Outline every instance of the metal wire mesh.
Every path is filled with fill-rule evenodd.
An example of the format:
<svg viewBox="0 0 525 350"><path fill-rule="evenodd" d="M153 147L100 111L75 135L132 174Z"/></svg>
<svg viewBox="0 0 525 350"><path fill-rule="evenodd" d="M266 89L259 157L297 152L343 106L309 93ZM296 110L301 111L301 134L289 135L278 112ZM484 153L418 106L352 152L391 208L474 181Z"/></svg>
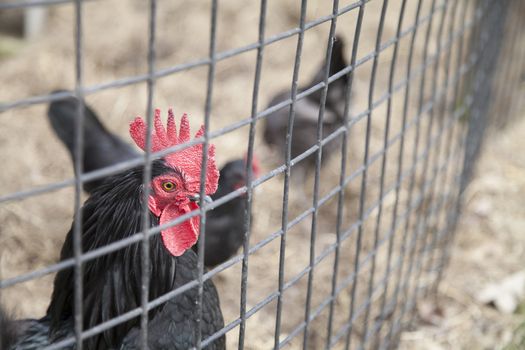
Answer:
<svg viewBox="0 0 525 350"><path fill-rule="evenodd" d="M220 52L217 47L219 0L210 2L209 56L165 68L158 68L156 62L157 0L150 0L148 19L147 73L92 85L85 84L84 22L83 1L38 1L0 2L0 10L73 3L75 8L75 91L22 97L0 103L0 113L59 100L71 94L81 101L78 111L77 135L83 135L85 97L102 91L143 83L147 86L146 111L148 130L152 129L152 115L157 80L199 67L207 67L206 91L203 116L204 134L202 138L158 152L151 152L149 145L143 157L88 173L82 173L83 137L77 137L75 145L75 178L39 187L0 194L0 205L74 186L75 192L74 258L0 280L0 290L71 267L75 269L75 336L56 343L46 349L64 348L74 344L81 350L83 340L130 319L141 317L141 348L148 348L148 311L193 288L198 287L197 316L202 313L203 283L240 263L239 314L212 336L202 340L198 316L196 349L204 348L225 333L230 338L238 326L238 338L233 342L238 348L283 347L291 344L298 348L362 348L385 349L396 346L401 331L413 320L415 304L426 294L435 293L446 266L462 204L462 194L471 178L487 125L493 121L505 124L504 117L491 115L491 105L503 99L515 110L519 110L518 78L512 79L514 72L522 67L525 54L508 48L519 40L520 24L508 13L523 5L518 1L473 1L403 0L398 4L381 1L331 2L329 15L308 20L308 0L301 0L297 27L271 36L267 35L268 2L260 0L257 42ZM208 144L248 125L247 165L252 163L256 149L257 125L281 108L289 108L285 162L256 178L248 165L246 186L171 222L150 229L148 205L143 204L143 231L99 249L83 253L81 246L82 185L87 181L119 173L140 164L144 165L144 199L148 198L152 161L199 143L203 144L202 169L206 169ZM90 329L83 329L82 286L83 263L141 241L142 275L141 306ZM256 189L281 176L283 187L279 229L265 232L263 239L253 240L251 215L245 215L245 234L241 252L208 272L204 267L206 212L245 194L247 212L251 214ZM200 216L198 279L152 301L149 296L149 246L151 237L194 216ZM256 55L250 115L215 131L211 129L216 68L219 63L253 51ZM265 50L270 46L291 38L297 41L289 98L265 109L259 107ZM256 303L249 303L251 257L273 241L279 241L278 254L268 258L277 260L277 287ZM308 30L329 23L326 41L324 76L321 82L303 89L299 86L302 62L310 59L302 49ZM291 151L297 103L317 92L321 95L315 141L307 151L294 158ZM315 157L311 204L297 213L290 198L295 190L291 181L292 167L309 156ZM344 123L331 134L322 137L328 86L342 76L349 76L344 96ZM291 277L286 271L289 234L311 216L308 242L302 242L308 263ZM246 321L272 303L275 303L273 339L263 345L252 343ZM352 42L349 66L330 76L330 61L335 35L342 30ZM322 190L325 145L340 140L336 187ZM299 324L283 326L287 292L299 287L305 294L304 309L294 311L303 315ZM361 46L368 8L373 5L381 7L374 30L372 52L363 52ZM323 208L331 208L335 237L331 243L320 248L318 241ZM359 75L366 75L367 87L355 97L355 81ZM338 19L354 15L353 27L338 28ZM321 298L316 297L319 274L328 287ZM384 31L387 20L394 24L395 35L387 39ZM206 170L201 175L201 199L205 194ZM331 261L331 268L320 270L320 265ZM145 144L152 145L149 135Z"/></svg>

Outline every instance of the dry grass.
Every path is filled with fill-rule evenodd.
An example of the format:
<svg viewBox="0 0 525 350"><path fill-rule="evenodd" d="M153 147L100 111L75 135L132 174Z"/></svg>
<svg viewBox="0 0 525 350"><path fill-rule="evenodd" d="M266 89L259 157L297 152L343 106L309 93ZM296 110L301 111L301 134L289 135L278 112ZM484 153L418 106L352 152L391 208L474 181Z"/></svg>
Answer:
<svg viewBox="0 0 525 350"><path fill-rule="evenodd" d="M86 84L98 84L146 72L147 6L141 1L110 0L85 4L84 76ZM0 211L1 277L7 278L55 263L64 236L71 224L73 201L72 188L2 205ZM0 194L6 194L73 177L70 162L64 150L52 134L45 118L44 105L8 111L0 119L0 164L4 164L0 184ZM74 84L73 7L64 5L53 8L49 24L41 39L30 43L2 61L2 85L10 88L0 89L0 100L5 101L46 93L57 88L71 88ZM201 2L161 2L159 6L158 69L207 56L209 29L209 4ZM250 116L255 59L255 52L250 52L218 63L215 79L211 128L215 130ZM201 67L160 79L157 83L154 105L165 109L172 104L178 113L189 112L194 126L201 122L206 89L207 67ZM137 114L142 114L146 103L145 83L90 95L87 100L99 112L110 129L127 139L127 122ZM259 5L255 2L219 2L217 49L222 51L256 42ZM267 46L264 57L259 110L263 109L276 92L290 86L296 43L295 37ZM248 309L276 291L277 287L280 240L275 239L251 256L248 281ZM279 175L256 190L255 217L251 245L257 244L281 227L283 180ZM52 275L5 290L2 294L3 302L24 317L40 317L50 298ZM285 264L285 283L308 266L311 220L310 215L287 233ZM273 346L276 303L275 299L247 320L246 349L266 349ZM283 294L282 340L303 321L308 274L303 276ZM230 322L239 317L240 263L215 277L226 322ZM300 82L305 83L322 61L329 24L324 24L306 32ZM298 1L269 2L267 36L297 27L299 12ZM317 256L336 241L336 196L320 208L316 245ZM312 311L330 294L334 258L332 251L314 269ZM245 127L215 140L219 163L243 156L249 130ZM381 3L373 0L366 8L358 59L373 51ZM355 75L352 111L356 114L366 110L372 63L368 62L358 68ZM348 174L357 170L362 163L366 120L362 119L351 129ZM354 231L342 245L338 278L340 285L353 273L357 235ZM361 176L357 176L349 185L346 194L343 228L348 230L357 218ZM375 154L382 149L386 110L384 103L372 112L370 153ZM321 195L327 194L337 183L340 170L340 155L335 155L323 169L321 175ZM328 308L324 308L309 329L310 348L318 348L325 342ZM388 74L393 51L390 47L380 57L374 99L387 92ZM370 168L367 179L366 208L372 207L379 197L380 157ZM336 299L335 332L347 321L352 283L347 283ZM372 249L377 212L376 208L363 223L362 263ZM454 281L443 285L445 305L467 303L466 308L480 309L469 299L461 300L462 291ZM396 178L399 143L394 143L387 153L385 188L392 187ZM353 11L338 20L338 32L347 40L349 57L357 13ZM391 136L401 131L404 94L402 90L393 96ZM393 190L383 199L383 218L380 228L380 238L384 238L389 228L395 198ZM383 43L393 37L396 29L399 3L391 2L382 39ZM362 306L366 296L371 259L358 275L356 307ZM401 39L395 78L398 83L404 76L410 37ZM435 334L422 330L402 336L402 345L418 347ZM255 142L257 155L266 171L275 166L271 153L262 143L258 134ZM310 0L308 11L308 20L331 13L322 0ZM378 250L374 285L378 284L385 271L387 244ZM410 170L415 132L413 127L406 135L404 171ZM293 189L290 205L290 219L309 206ZM413 67L422 63L423 35L417 35ZM470 213L472 204L470 199L460 232L473 227L464 220L487 220ZM404 30L413 24L415 1L408 1ZM450 325L467 325L463 321L475 313L468 313L459 307L459 317L451 318ZM409 119L417 114L417 93L413 92L408 105ZM409 182L403 181L400 191L400 210L404 210ZM455 257L449 275L453 280L456 269L464 277L473 275L463 270ZM236 327L227 337L229 348L236 347L238 331ZM378 314L379 292L373 298L370 321ZM394 242L394 252L399 253L402 230L397 229ZM464 130L461 123L452 135L452 140L461 140ZM293 349L302 346L302 333L290 343ZM311 196L314 182L310 178L305 187L306 194ZM422 168L420 163L416 169L415 181L419 187ZM424 197L422 209L439 197ZM469 236L460 234L458 251ZM360 336L362 325L357 321L354 336ZM423 132L428 124L426 117L419 125ZM428 3L422 10L422 17L429 12ZM444 187L451 178L443 177ZM484 188L476 182L471 188ZM493 208L500 208L499 202L493 202ZM426 101L430 86L427 78ZM341 1L341 7L353 1ZM430 55L437 49L431 44ZM486 240L490 246L491 238L487 233ZM444 335L445 341L456 341ZM444 77L438 76L439 87ZM434 127L430 135L438 135ZM521 184L517 193L524 193ZM465 278L464 284L473 287ZM444 222L435 222L436 228Z"/></svg>

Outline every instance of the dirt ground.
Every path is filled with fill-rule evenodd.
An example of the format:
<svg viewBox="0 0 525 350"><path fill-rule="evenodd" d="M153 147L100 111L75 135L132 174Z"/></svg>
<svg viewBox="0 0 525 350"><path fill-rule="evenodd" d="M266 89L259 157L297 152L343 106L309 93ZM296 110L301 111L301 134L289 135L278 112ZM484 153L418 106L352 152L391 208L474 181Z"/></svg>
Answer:
<svg viewBox="0 0 525 350"><path fill-rule="evenodd" d="M474 296L478 289L523 267L525 173L525 159L519 151L525 126L521 119L516 125L490 134L474 180L465 198L466 206L459 225L451 263L438 295L438 305L445 315L431 326L421 322L401 336L401 349L494 348L509 340L520 316L504 315L476 302ZM89 1L84 7L84 84L92 86L147 72L147 5L142 0ZM64 237L71 224L73 209L73 189L68 188L0 205L0 274L3 280L55 263ZM51 8L47 26L39 39L27 43L0 37L0 99L2 103L74 86L73 6L61 5ZM0 115L0 196L71 178L74 174L67 153L53 135L45 117L46 104L9 110ZM156 67L161 69L208 56L209 2L185 1L175 2L159 1ZM256 54L252 51L219 62L216 67L211 124L212 132L250 116ZM308 274L304 272L309 263L311 214L287 232L284 282L296 281L283 294L281 342L304 321ZM336 241L337 195L324 203L320 209L315 248L317 258L327 251L313 271L312 310L320 310L309 331L310 349L321 348L325 342L329 308L322 303L330 296L335 252L328 250ZM177 113L188 112L194 127L201 123L206 92L207 66L203 66L158 79L153 104L165 110L172 105ZM345 283L353 273L357 230L350 230L357 219L362 175L358 175L347 185L342 228L351 233L341 246L338 279L341 291L335 300L334 335L348 318L352 283ZM109 129L127 139L128 122L138 114L143 115L146 103L146 85L142 83L89 95L86 101L97 110ZM222 1L219 5L216 51L221 52L256 42L259 13L259 2ZM292 37L265 47L258 111L263 110L275 93L290 87L297 39ZM254 307L277 290L280 238L276 237L250 256L248 282L248 310ZM265 240L281 228L283 178L281 174L255 189L254 222L251 246ZM2 291L2 302L22 317L40 317L45 311L51 291L52 274ZM376 207L364 221L361 263L363 267L358 273L357 306L364 305L370 271L370 261L375 259L377 272L373 281L376 286L386 270L386 243L373 256L373 235L378 211ZM248 318L245 349L269 349L274 345L276 302L276 298ZM328 21L306 32L300 73L300 85L307 82L323 60L329 27ZM213 277L219 291L226 324L239 318L240 263ZM269 1L266 29L266 37L296 28L299 16L299 1ZM214 140L219 164L244 155L249 129L244 127ZM366 7L357 59L374 51L381 1L372 1ZM366 110L372 65L370 59L355 71L351 109L353 117ZM366 118L355 124L350 136L347 175L356 172L362 163ZM386 109L384 102L373 111L370 146L371 155L382 149ZM393 48L389 46L379 58L374 101L386 92ZM341 158L337 153L321 171L321 196L326 195L338 182ZM378 157L369 170L365 203L368 210L378 199L382 157ZM347 43L346 56L350 57L357 12L353 10L338 19L337 31ZM385 43L395 35L400 4L391 1L381 42ZM255 143L255 151L266 173L276 166L273 155L262 143L259 125ZM398 142L389 149L385 174L385 188L390 188L396 179ZM403 107L402 90L392 96L392 136L401 130ZM400 40L395 77L398 83L404 76L409 44L409 35ZM383 199L383 219L379 230L382 239L386 237L395 199L393 191ZM324 0L309 0L306 20L313 20L332 12ZM290 220L310 206L293 186L290 204ZM408 0L403 30L413 25L416 1ZM415 44L413 67L422 63L423 35L418 35ZM408 115L415 117L418 106L417 93L413 93L408 104ZM238 330L238 326L226 335L229 348L237 347ZM450 134L455 146L464 135L465 127L461 125ZM372 297L371 321L378 315L379 293ZM404 208L409 184L407 180L401 185L400 200ZM290 343L291 348L301 348L303 336L301 331ZM393 250L399 255L401 230L396 230ZM309 178L303 191L311 198L314 179ZM413 144L415 133L413 127L407 134L407 144ZM419 184L422 165L416 164L415 182ZM424 1L421 17L428 15L431 6ZM412 159L412 147L406 147L403 158ZM363 325L357 325L352 335L359 338ZM340 1L340 9L354 1ZM425 128L429 121L423 118L419 127ZM443 176L443 186L447 185L451 177ZM430 99L428 86L423 98ZM404 170L409 170L410 163L406 160ZM432 137L439 132L431 128ZM437 49L431 44L430 54ZM456 17L456 26L463 20Z"/></svg>

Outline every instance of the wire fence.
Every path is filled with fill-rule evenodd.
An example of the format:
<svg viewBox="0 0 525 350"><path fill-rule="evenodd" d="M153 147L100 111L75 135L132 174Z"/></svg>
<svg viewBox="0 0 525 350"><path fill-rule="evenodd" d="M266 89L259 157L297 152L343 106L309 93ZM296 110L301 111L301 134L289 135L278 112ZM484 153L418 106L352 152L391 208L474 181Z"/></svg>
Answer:
<svg viewBox="0 0 525 350"><path fill-rule="evenodd" d="M3 267L0 289L7 291L27 282L67 269L74 268L74 331L45 349L82 348L83 341L120 324L139 319L140 348L145 349L156 333L151 326L150 311L174 298L196 288L194 348L213 348L224 334L229 348L358 348L383 349L396 348L402 331L415 320L417 301L435 294L446 270L462 205L462 195L471 178L489 124L506 125L523 110L524 46L518 44L523 31L523 3L518 0L491 1L387 0L317 2L302 0L296 12L296 26L270 35L271 3L260 0L256 41L225 50L220 44L222 2L211 0L208 15L207 55L166 67L157 31L163 2L152 0L142 10L148 10L147 72L94 84L85 71L90 63L85 49L86 6L97 1L35 0L31 1L0 2L0 11L13 11L23 8L69 4L74 7L74 87L72 91L29 95L2 101L0 111L4 116L72 96L80 100L76 129L74 178L17 190L8 189L0 194L1 206L74 187L73 254L60 262L14 274ZM153 111L163 79L204 68L198 79L205 81L203 105L203 137L153 153L149 131L144 156L87 173L83 173L85 100L98 93L145 84L145 102L148 131L153 127ZM153 161L202 143L202 169L206 169L209 144L237 143L234 133L242 131L246 141L246 185L162 226L151 223L148 204ZM142 231L88 252L82 252L83 183L120 173L140 165L144 165ZM91 310L83 308L85 264L135 244L141 244L141 303L113 318L86 330L83 320ZM151 242L161 231L180 224L195 216L200 219L196 278L157 298L151 298ZM244 236L240 252L208 271L204 265L207 213L241 197L245 201ZM216 99L223 83L220 65L251 53L252 68L242 76L251 81L249 113L214 124ZM295 46L290 80L282 73L281 82L290 92L277 103L262 109L260 100L276 91L267 91L263 76L273 68L264 61L274 45ZM280 164L258 139L261 128L270 116L282 109L287 109L286 143ZM299 102L320 95L315 133L308 148L298 156L291 153L294 138L301 129ZM219 287L225 326L205 338L201 333L206 282L213 279ZM315 44L324 58L323 77L310 86L302 86L303 65L313 60L306 36L322 27L323 45ZM348 80L341 100L343 121L328 134L324 129L329 89L343 78ZM337 33L350 43L346 68L331 74L330 68ZM295 185L293 169L310 157L315 167L302 186ZM265 172L256 178L250 165L262 154ZM313 2L327 14L313 18L308 7ZM206 170L201 173L200 199L206 196ZM234 73L246 67L232 63ZM11 298L3 297L3 303L9 308Z"/></svg>

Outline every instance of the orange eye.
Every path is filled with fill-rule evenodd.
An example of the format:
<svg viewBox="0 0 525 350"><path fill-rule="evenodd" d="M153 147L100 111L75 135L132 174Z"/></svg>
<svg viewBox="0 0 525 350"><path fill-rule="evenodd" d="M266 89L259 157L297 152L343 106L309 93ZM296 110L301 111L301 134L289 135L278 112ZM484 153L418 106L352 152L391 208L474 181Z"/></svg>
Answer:
<svg viewBox="0 0 525 350"><path fill-rule="evenodd" d="M170 192L176 189L176 185L172 182L171 181L167 181L163 183L162 182L162 187L165 191Z"/></svg>

